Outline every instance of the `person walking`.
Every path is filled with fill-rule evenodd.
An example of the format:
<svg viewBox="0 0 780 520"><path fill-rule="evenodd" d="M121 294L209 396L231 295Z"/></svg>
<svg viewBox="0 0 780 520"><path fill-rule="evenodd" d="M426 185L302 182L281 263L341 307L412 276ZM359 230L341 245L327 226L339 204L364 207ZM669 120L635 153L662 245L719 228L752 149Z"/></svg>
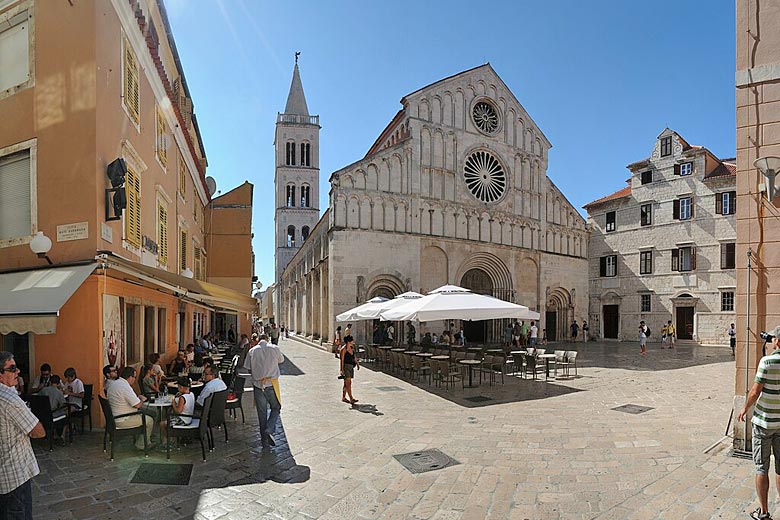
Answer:
<svg viewBox="0 0 780 520"><path fill-rule="evenodd" d="M574 319L570 327L571 335L571 340L572 342L576 342L579 331L579 325L576 320L577 319Z"/></svg>
<svg viewBox="0 0 780 520"><path fill-rule="evenodd" d="M760 507L750 513L751 519L772 520L768 508L768 500L770 455L774 450L776 482L780 490L780 463L778 449L780 445L780 404L776 398L780 391L780 337L780 325L770 332L773 351L760 359L754 381L745 402L737 417L738 421L744 421L750 408L754 406L752 418L752 437L753 459L756 467L755 486Z"/></svg>
<svg viewBox="0 0 780 520"><path fill-rule="evenodd" d="M535 323L535 321L531 321L531 326L529 332L530 335L529 340L529 346L535 348L537 343L538 333L538 328Z"/></svg>
<svg viewBox="0 0 780 520"><path fill-rule="evenodd" d="M350 335L344 337L345 344L341 352L341 367L340 374L344 381L342 391L342 401L349 404L354 404L358 402L354 397L352 393L352 380L354 377L354 372L356 368L359 370L360 366L354 351L354 338Z"/></svg>
<svg viewBox="0 0 780 520"><path fill-rule="evenodd" d="M669 348L672 349L674 348L675 338L676 334L675 328L672 323L672 320L668 320L667 327L667 340L669 344Z"/></svg>
<svg viewBox="0 0 780 520"><path fill-rule="evenodd" d="M18 395L16 389L19 371L12 353L0 350L0 519L17 519L32 520L32 494L31 479L40 473L36 458L30 442L30 438L43 438L46 434L43 426Z"/></svg>
<svg viewBox="0 0 780 520"><path fill-rule="evenodd" d="M335 357L339 359L339 355L342 344L342 333L341 326L337 326L336 330L334 334L333 345Z"/></svg>
<svg viewBox="0 0 780 520"><path fill-rule="evenodd" d="M644 321L640 321L639 328L639 339L641 351L641 355L646 355L646 349L647 327Z"/></svg>
<svg viewBox="0 0 780 520"><path fill-rule="evenodd" d="M280 374L279 365L284 362L284 356L278 347L268 343L268 337L262 334L258 345L249 350L243 367L250 370L253 387L255 403L257 411L263 449L276 444L273 436L277 420L280 416L281 404L278 381ZM267 412L270 407L270 414Z"/></svg>
<svg viewBox="0 0 780 520"><path fill-rule="evenodd" d="M589 327L586 320L583 320L582 326L583 338L583 342L586 343L588 342L589 331Z"/></svg>
<svg viewBox="0 0 780 520"><path fill-rule="evenodd" d="M272 323L271 327L270 334L271 343L274 345L278 345L279 341L280 334L280 330L279 329L275 323Z"/></svg>
<svg viewBox="0 0 780 520"><path fill-rule="evenodd" d="M727 332L729 339L730 349L731 347L732 356L735 356L736 338L736 333L735 324L731 323L729 328L728 328Z"/></svg>

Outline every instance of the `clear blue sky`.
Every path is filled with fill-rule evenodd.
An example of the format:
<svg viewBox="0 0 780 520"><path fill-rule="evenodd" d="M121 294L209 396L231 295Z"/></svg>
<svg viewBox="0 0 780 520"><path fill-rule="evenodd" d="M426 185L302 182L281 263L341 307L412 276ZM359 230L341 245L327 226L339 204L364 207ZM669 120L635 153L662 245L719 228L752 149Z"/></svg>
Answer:
<svg viewBox="0 0 780 520"><path fill-rule="evenodd" d="M624 186L627 164L648 157L656 136L667 126L680 133L691 144L704 145L721 158L735 156L735 8L733 0L632 2L623 0L601 1L494 2L397 0L391 2L365 1L165 0L196 111L209 163L208 174L215 177L223 193L249 179L255 186L253 231L257 275L266 287L274 280L273 138L277 112L283 111L291 80L295 51L302 51L299 64L310 113L320 115L320 210L327 208L328 178L332 172L361 158L399 108L403 95L457 72L489 61L551 142L548 175L577 208Z"/></svg>

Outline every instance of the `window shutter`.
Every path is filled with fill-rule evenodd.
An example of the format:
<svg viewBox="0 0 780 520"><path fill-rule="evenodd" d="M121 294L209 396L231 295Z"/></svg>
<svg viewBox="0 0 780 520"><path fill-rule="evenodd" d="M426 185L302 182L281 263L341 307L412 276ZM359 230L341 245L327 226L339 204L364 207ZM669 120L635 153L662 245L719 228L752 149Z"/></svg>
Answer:
<svg viewBox="0 0 780 520"><path fill-rule="evenodd" d="M187 244L188 234L186 230L180 230L180 271L184 271L187 267Z"/></svg>
<svg viewBox="0 0 780 520"><path fill-rule="evenodd" d="M138 64L134 53L129 42L125 39L124 46L124 58L125 72L124 95L125 105L131 117L135 123L139 123L139 115L140 111L139 104L139 89Z"/></svg>
<svg viewBox="0 0 780 520"><path fill-rule="evenodd" d="M168 261L167 222L167 211L163 205L159 203L158 210L158 262L163 265L167 265Z"/></svg>
<svg viewBox="0 0 780 520"><path fill-rule="evenodd" d="M195 279L201 280L201 249L198 247L194 247L194 275Z"/></svg>
<svg viewBox="0 0 780 520"><path fill-rule="evenodd" d="M680 164L675 164L674 166L674 170L673 174L678 176L681 175L681 168Z"/></svg>
<svg viewBox="0 0 780 520"><path fill-rule="evenodd" d="M693 219L695 215L695 199L692 197L690 197L690 218Z"/></svg>
<svg viewBox="0 0 780 520"><path fill-rule="evenodd" d="M675 199L673 202L673 219L678 220L679 220L680 216L680 203L679 199Z"/></svg>
<svg viewBox="0 0 780 520"><path fill-rule="evenodd" d="M672 250L671 261L671 271L679 271L679 249L674 249Z"/></svg>
<svg viewBox="0 0 780 520"><path fill-rule="evenodd" d="M26 150L0 159L0 240L21 237L26 237L32 235L31 210L31 194L30 151Z"/></svg>
<svg viewBox="0 0 780 520"><path fill-rule="evenodd" d="M186 175L187 171L184 162L183 156L179 155L179 191L183 198L186 194Z"/></svg>
<svg viewBox="0 0 780 520"><path fill-rule="evenodd" d="M716 204L715 211L716 214L723 214L723 194L719 193L715 195L715 200Z"/></svg>
<svg viewBox="0 0 780 520"><path fill-rule="evenodd" d="M128 242L136 247L141 247L141 197L140 178L129 166L127 170L125 190L127 198L127 207L125 213L125 237Z"/></svg>
<svg viewBox="0 0 780 520"><path fill-rule="evenodd" d="M601 257L600 260L600 277L605 277L606 275L606 257Z"/></svg>
<svg viewBox="0 0 780 520"><path fill-rule="evenodd" d="M736 195L736 191L731 191L730 194L730 214L736 214L736 203L737 199Z"/></svg>
<svg viewBox="0 0 780 520"><path fill-rule="evenodd" d="M728 261L728 244L721 244L721 266L720 264L721 269L723 269L727 267Z"/></svg>
<svg viewBox="0 0 780 520"><path fill-rule="evenodd" d="M696 270L696 251L694 247L690 247L691 265L691 271Z"/></svg>

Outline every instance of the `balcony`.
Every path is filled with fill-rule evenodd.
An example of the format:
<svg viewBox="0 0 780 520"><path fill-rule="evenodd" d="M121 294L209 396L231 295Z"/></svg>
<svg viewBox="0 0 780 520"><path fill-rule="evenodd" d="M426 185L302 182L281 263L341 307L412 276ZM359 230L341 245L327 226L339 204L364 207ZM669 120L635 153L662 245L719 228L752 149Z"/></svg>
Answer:
<svg viewBox="0 0 780 520"><path fill-rule="evenodd" d="M283 123L306 124L315 125L319 126L319 115L312 116L308 116L293 114L284 114L278 113L277 118L277 123Z"/></svg>

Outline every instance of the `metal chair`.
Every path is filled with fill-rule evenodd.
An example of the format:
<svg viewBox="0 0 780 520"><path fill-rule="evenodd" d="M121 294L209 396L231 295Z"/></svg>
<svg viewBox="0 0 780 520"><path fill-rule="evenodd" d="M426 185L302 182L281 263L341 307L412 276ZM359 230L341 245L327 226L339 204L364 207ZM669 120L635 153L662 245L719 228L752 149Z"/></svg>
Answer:
<svg viewBox="0 0 780 520"><path fill-rule="evenodd" d="M208 414L204 412L201 417L207 417L207 424L209 436L209 441L210 451L214 450L214 444L212 428L222 427L224 431L225 440L226 444L228 441L228 433L225 418L225 412L228 393L227 389L212 394L213 398L210 410Z"/></svg>
<svg viewBox="0 0 780 520"><path fill-rule="evenodd" d="M53 445L56 429L59 425L66 426L70 426L69 406L66 404L52 411L49 397L42 395L32 395L29 397L30 403L30 409L42 424L49 442L49 452L53 451ZM65 411L62 415L58 414L54 415L54 411ZM69 440L72 444L72 432L69 432Z"/></svg>
<svg viewBox="0 0 780 520"><path fill-rule="evenodd" d="M71 419L77 418L81 418L81 434L84 434L84 420L86 416L89 421L90 431L92 431L91 404L93 397L93 384L84 384L84 396L82 399L82 404L81 409L73 409L70 414Z"/></svg>
<svg viewBox="0 0 780 520"><path fill-rule="evenodd" d="M103 439L103 451L106 452L106 440L109 439L111 445L110 460L114 461L114 451L115 437L122 435L131 435L134 437L138 434L143 435L144 445L144 454L148 457L147 451L146 424L146 415L139 411L115 416L112 413L109 401L101 396L98 397L106 423ZM115 420L121 418L127 417L141 415L141 425L128 428L118 428Z"/></svg>
<svg viewBox="0 0 780 520"><path fill-rule="evenodd" d="M233 381L233 390L234 398L226 400L225 410L228 410L235 420L237 416L235 410L240 408L242 415L242 423L245 423L245 417L242 405L242 398L244 390L245 378L241 376L236 376Z"/></svg>

